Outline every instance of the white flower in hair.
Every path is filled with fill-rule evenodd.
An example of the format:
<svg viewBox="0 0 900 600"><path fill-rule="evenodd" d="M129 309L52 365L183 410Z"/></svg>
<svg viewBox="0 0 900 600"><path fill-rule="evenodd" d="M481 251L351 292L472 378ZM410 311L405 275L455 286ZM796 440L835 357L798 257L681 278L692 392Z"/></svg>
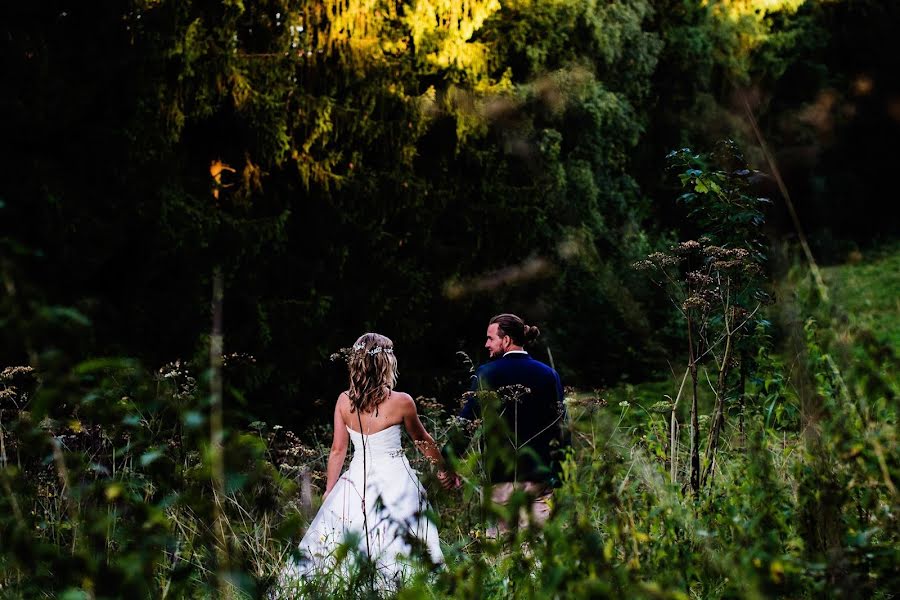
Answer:
<svg viewBox="0 0 900 600"><path fill-rule="evenodd" d="M393 349L377 346L367 351L368 355L375 355L384 352L389 353L393 353ZM357 343L351 348L355 351L361 351L365 349L365 344L361 343Z"/></svg>

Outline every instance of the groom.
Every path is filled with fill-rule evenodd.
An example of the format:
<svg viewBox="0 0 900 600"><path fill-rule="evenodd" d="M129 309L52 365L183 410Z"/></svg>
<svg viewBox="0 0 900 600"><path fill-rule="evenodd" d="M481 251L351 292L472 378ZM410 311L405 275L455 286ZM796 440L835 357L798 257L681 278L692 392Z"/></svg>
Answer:
<svg viewBox="0 0 900 600"><path fill-rule="evenodd" d="M562 384L558 374L554 369L535 359L524 349L525 345L535 340L541 333L537 327L527 325L521 318L513 314L499 314L489 321L485 346L493 360L481 366L474 375L469 399L459 416L470 421L481 416L482 408L478 392L495 392L501 397L500 418L504 421L507 430L503 445L512 450L513 460L495 466L489 474L493 486L491 497L496 504L505 506L515 491L522 491L530 498L532 520L542 525L550 515L549 502L554 484L558 482L559 458L567 444L565 431L566 415Z"/></svg>

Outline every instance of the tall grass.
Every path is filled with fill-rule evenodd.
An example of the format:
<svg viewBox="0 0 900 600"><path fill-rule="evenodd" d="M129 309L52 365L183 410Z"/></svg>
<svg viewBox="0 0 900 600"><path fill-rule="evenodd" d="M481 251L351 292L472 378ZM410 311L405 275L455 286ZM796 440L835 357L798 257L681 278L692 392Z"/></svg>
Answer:
<svg viewBox="0 0 900 600"><path fill-rule="evenodd" d="M489 506L485 475L491 431L467 431L473 442L456 466L464 482L461 490L442 492L425 460L410 447L410 458L426 486L445 549L446 565L436 570L415 558L410 577L399 590L373 586L368 564L351 541L339 553L346 558L329 575L291 584L280 578L318 504L331 434L323 424L298 434L275 424L227 419L222 438L223 477L217 483L209 434L209 373L180 361L152 371L126 359L88 360L60 370L9 367L0 372L0 588L8 598L88 598L123 597L202 598L221 595L222 585L237 597L378 597L473 598L626 597L642 598L891 597L900 586L900 532L898 528L897 355L858 315L851 319L840 305L822 299L804 271L796 268L781 285L778 304L767 310L781 332L760 347L755 376L747 383L745 404L727 403L715 479L694 496L683 487L689 462L686 432L679 430L672 445L670 410L681 379L590 392L567 391L572 444L553 503L554 515L543 528L528 524L497 540L485 533L498 517L512 522L528 500L519 494L506 509ZM419 412L440 445L453 436L458 400L418 398ZM699 391L699 421L706 428L716 405L715 390ZM224 380L242 357L224 360ZM228 554L228 569L221 571L221 555Z"/></svg>

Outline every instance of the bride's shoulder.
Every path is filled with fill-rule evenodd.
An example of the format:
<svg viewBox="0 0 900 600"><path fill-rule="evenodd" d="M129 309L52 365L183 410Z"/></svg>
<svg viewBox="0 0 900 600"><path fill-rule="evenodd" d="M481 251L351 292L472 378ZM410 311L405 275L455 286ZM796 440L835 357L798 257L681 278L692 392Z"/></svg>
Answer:
<svg viewBox="0 0 900 600"><path fill-rule="evenodd" d="M416 411L416 407L415 402L411 395L401 392L393 391L390 400L396 412L405 416Z"/></svg>

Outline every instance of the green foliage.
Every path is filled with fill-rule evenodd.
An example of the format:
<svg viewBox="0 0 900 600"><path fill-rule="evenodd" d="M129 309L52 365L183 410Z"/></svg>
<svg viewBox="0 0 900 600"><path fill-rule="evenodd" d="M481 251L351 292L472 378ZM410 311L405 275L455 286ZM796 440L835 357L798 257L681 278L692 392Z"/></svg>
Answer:
<svg viewBox="0 0 900 600"><path fill-rule="evenodd" d="M206 593L213 584L211 574L216 572L215 538L211 528L213 505L204 395L195 371L181 363L170 364L151 374L133 360L97 359L79 363L64 372L39 374L23 367L7 368L0 377L3 390L2 449L2 545L3 587L26 597L82 592L92 597L151 596L174 594L182 598ZM251 573L265 577L265 563L279 547L271 542L290 533L292 518L284 519L285 493L294 489L273 465L260 438L236 433L226 436L225 453L229 468L223 509L230 519L231 568L235 573L234 585L252 590Z"/></svg>
<svg viewBox="0 0 900 600"><path fill-rule="evenodd" d="M837 315L830 328L820 326L837 307L821 303L801 277L796 291L813 319L803 328L801 364L760 351L756 378L748 380L744 427L725 435L719 455L716 484L695 498L670 482L667 441L670 385L632 386L603 397L590 393L566 394L574 445L553 498L554 517L542 528L526 519L503 540L487 537L488 527L498 516L512 521L529 499L518 493L504 510L487 504L485 480L495 440L504 448L502 427L489 423L473 432L473 451L458 464L464 488L446 495L440 492L421 456L409 456L423 475L440 529L448 564L434 573L418 562L402 588L388 594L372 587L371 566L349 546L337 571L300 583L306 595L483 597L516 598L550 597L723 598L799 597L856 590L875 596L895 587L898 531L892 517L900 466L889 449L896 447L896 367L889 353L864 354L869 360L843 363L839 343L846 338L866 340L863 329ZM15 598L41 594L113 597L125 593L203 597L213 594L214 574L221 571L211 524L213 507L204 379L193 366L179 362L150 373L132 359L93 359L56 370L9 367L0 374L3 452L0 561L4 589ZM226 575L237 595L294 594L278 577L314 507L297 489L320 486L328 449L327 430L310 429L301 440L282 427L257 420L226 435L226 502L230 563ZM448 438L451 420L442 402L418 398L422 419L440 444ZM236 381L244 364L239 356L225 360L226 380ZM687 464L687 447L677 447L678 464Z"/></svg>
<svg viewBox="0 0 900 600"><path fill-rule="evenodd" d="M0 91L7 172L0 195L0 364L15 365L0 374L0 585L10 597L208 596L222 591L222 581L251 596L269 593L311 510L327 453L327 431L309 425L301 441L283 425L316 421L345 376L324 366L329 353L366 329L387 330L398 342L406 388L440 396L424 410L429 428L444 440L458 382L446 366L450 353L477 348L486 317L503 309L521 312L542 326L547 358L582 389L655 375L683 351L674 312L629 265L678 239L709 239L687 249L693 274L726 258L742 264L698 274L732 277L740 307L753 317L734 341L740 363L695 362L697 423L710 428L728 418L715 457L716 484L690 499L670 479L691 460L681 432L671 444L671 416L684 423L689 411L672 396L682 381L618 387L607 402L585 391L570 399L576 445L554 499L557 516L542 530L522 526L508 544L484 539L493 509L483 502L487 451L461 457L466 484L458 495L441 496L429 480L449 561L438 574L421 568L398 594L405 597L805 597L831 594L887 596L897 587L896 324L896 260L825 269L835 301L824 303L795 270L779 288L780 305L767 308L756 277L766 273L759 231L766 177L746 170L730 145L713 156L674 152L684 196L676 209L655 200L673 197L662 163L671 147L708 147L722 137L737 139L757 164L765 164L747 119L755 115L804 223L820 233L812 246L843 260L849 234L871 241L900 223L876 202L893 196L896 129L898 3L872 1L650 0L384 3L377 0L213 3L167 0L89 3L54 0L3 7L4 88ZM208 356L209 289L215 271L225 273L225 497L215 500L206 358L148 370L177 356ZM348 577L308 582L309 594L374 595L367 565L347 549ZM737 316L704 309L715 284L681 288L677 304L711 333ZM229 526L224 546L213 525L221 514ZM491 430L475 446L491 450Z"/></svg>
<svg viewBox="0 0 900 600"><path fill-rule="evenodd" d="M475 331L500 307L536 316L567 380L588 385L652 373L664 364L668 310L626 266L662 245L655 226L682 228L682 218L648 199L668 195L659 173L668 148L740 133L729 105L733 86L749 80L775 85L793 64L814 65L836 7L734 3L628 0L611 2L415 3L405 10L371 0L291 4L279 0L221 5L169 1L77 6L63 1L9 10L10 85L4 92L10 146L21 148L8 168L19 175L3 189L4 220L25 224L8 241L43 253L13 274L20 289L34 288L22 302L74 306L95 324L93 342L105 352L140 355L153 364L192 352L205 327L210 272L219 264L226 272L226 325L230 347L259 355L268 370L247 393L261 406L271 398L330 394L331 384L317 375L324 357L362 330L388 322L416 358L414 382L435 393L449 384L430 375L438 369L424 333L456 340L457 331ZM609 340L610 354L601 362L587 359L597 339ZM218 160L226 166L217 183L210 180L209 165ZM22 361L14 349L7 362Z"/></svg>
<svg viewBox="0 0 900 600"><path fill-rule="evenodd" d="M97 347L161 362L192 352L204 329L210 273L217 264L225 271L228 346L264 357L268 373L247 393L259 400L300 395L302 386L285 373L317 383L322 359L358 330L389 322L428 371L425 330L440 338L481 325L481 314L504 302L516 310L547 315L547 339L562 339L579 330L577 345L554 347L572 378L614 377L632 362L643 371L656 359L634 349L600 367L579 358L593 336L650 337L652 328L640 309L643 291L623 269L648 243L642 227L648 205L630 171L629 151L640 141L649 83L660 47L658 36L644 27L652 12L646 0L611 3L471 3L417 4L406 11L373 2L292 5L280 1L216 6L190 2L133 2L123 7L50 5L17 15L9 35L22 82L5 93L31 99L10 117L12 145L41 148L41 161L15 163L22 176L6 192L8 219L35 224L9 239L50 257L15 275L19 285L34 281L37 303L70 291L84 303L79 310L94 322ZM572 293L579 310L554 309L553 298ZM67 130L81 146L53 142L53 130ZM67 60L67 48L82 37L80 60ZM58 29L50 34L38 25L52 17ZM503 278L504 269L522 268L524 276ZM209 166L220 160L222 172L211 180ZM29 69L27 56L41 60L42 70ZM43 125L42 114L54 114L54 129ZM116 23L95 37L91 27ZM114 115L92 108L114 103ZM315 396L331 387L313 383Z"/></svg>
<svg viewBox="0 0 900 600"><path fill-rule="evenodd" d="M719 144L714 152L707 155L693 154L689 148L670 153L671 168L678 171L682 186L687 190L678 199L688 207L688 217L703 236L673 245L670 254L655 252L633 265L636 269L649 272L655 283L664 290L682 316L688 353L685 373L671 406L671 423L668 446L674 450L678 443L677 405L690 375L690 390L683 395L690 397L690 451L688 475L691 489L696 494L715 471L719 440L729 414L739 413L742 431L747 376L753 373L752 354L764 332L766 321L760 317L760 310L768 301L763 282L763 266L766 259L761 233L763 215L760 205L769 202L750 193L748 180L751 173L733 142L727 140ZM715 410L711 417L703 462L700 458L699 386L700 365L712 362L715 384L705 369L707 381L715 396ZM674 483L679 478L675 454L672 449L670 476Z"/></svg>
<svg viewBox="0 0 900 600"><path fill-rule="evenodd" d="M798 302L808 316L804 324L805 356L811 379L808 386L801 388L804 423L808 431L807 454L797 477L805 493L801 520L807 551L811 559L821 563L825 580L840 590L862 590L870 594L896 580L896 571L886 566L897 561L897 525L888 515L897 502L896 480L900 466L896 458L896 438L897 354L880 340L864 324L849 318L842 305L822 300L801 271L795 271L791 278L798 287ZM879 277L859 281L861 294L866 294L884 284Z"/></svg>

